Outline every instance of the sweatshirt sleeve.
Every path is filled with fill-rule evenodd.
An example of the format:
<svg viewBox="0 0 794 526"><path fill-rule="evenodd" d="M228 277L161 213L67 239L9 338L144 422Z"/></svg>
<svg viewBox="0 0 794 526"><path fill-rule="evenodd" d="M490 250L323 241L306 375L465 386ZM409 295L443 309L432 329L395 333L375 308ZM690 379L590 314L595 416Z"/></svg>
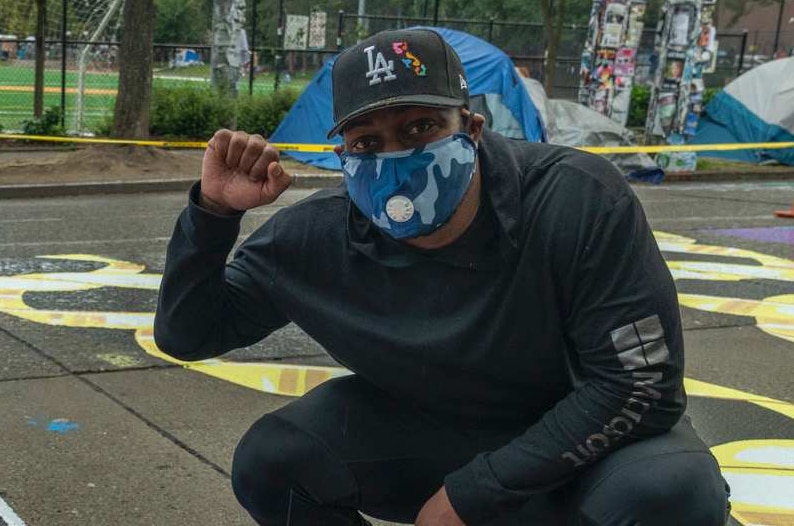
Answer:
<svg viewBox="0 0 794 526"><path fill-rule="evenodd" d="M576 215L572 205L566 213L579 219L562 219L558 227L574 233L552 257L562 300L568 360L575 388L524 433L496 451L479 453L470 463L446 477L445 486L454 508L467 524L476 524L500 514L517 509L533 494L553 489L574 477L578 471L630 442L666 432L678 421L687 405L683 388L683 345L681 323L675 287L639 203L629 187L588 216L580 210L596 206L583 204Z"/></svg>
<svg viewBox="0 0 794 526"><path fill-rule="evenodd" d="M215 357L233 349L253 344L288 322L269 299L267 290L274 272L273 221L269 221L257 235L270 238L268 243L262 243L264 250L259 254L263 259L255 265L247 258L236 258L227 265L227 258L239 235L242 213L232 216L216 215L198 206L197 200L200 187L197 183L190 191L189 204L179 217L167 250L166 263L160 290L154 324L154 337L159 348L165 353L178 359L192 361Z"/></svg>

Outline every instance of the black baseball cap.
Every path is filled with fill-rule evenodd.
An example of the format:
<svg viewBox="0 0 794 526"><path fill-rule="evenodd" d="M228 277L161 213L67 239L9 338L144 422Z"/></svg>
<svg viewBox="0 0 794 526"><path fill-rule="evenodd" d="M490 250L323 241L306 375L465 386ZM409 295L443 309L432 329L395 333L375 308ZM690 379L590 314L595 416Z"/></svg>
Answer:
<svg viewBox="0 0 794 526"><path fill-rule="evenodd" d="M455 107L468 106L469 95L468 84L460 58L442 36L429 29L383 30L338 55L332 69L334 126L328 134L328 138L333 137L351 120L370 111L387 107L406 105L415 105L437 107Z"/></svg>

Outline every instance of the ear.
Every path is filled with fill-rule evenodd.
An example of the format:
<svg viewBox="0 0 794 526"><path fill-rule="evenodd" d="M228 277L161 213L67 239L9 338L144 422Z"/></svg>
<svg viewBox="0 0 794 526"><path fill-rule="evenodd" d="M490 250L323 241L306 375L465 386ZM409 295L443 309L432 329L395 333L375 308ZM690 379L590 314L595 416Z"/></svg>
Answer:
<svg viewBox="0 0 794 526"><path fill-rule="evenodd" d="M341 154L344 150L344 145L342 144L336 144L333 149L334 153L340 156Z"/></svg>
<svg viewBox="0 0 794 526"><path fill-rule="evenodd" d="M466 130L475 142L478 142L482 134L485 123L485 117L481 114L472 112L466 108L462 110L466 123Z"/></svg>

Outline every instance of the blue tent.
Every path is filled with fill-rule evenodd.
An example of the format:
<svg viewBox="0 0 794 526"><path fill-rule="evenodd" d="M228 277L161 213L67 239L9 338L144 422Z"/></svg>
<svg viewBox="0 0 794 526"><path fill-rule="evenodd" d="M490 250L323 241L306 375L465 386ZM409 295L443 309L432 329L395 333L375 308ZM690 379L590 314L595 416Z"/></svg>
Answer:
<svg viewBox="0 0 794 526"><path fill-rule="evenodd" d="M188 48L180 50L174 58L171 65L173 67L185 67L193 65L204 65L196 50Z"/></svg>
<svg viewBox="0 0 794 526"><path fill-rule="evenodd" d="M469 84L473 107L478 111L483 103L487 103L493 128L510 136L540 142L544 136L542 121L509 57L496 47L480 39L462 32L444 28L427 28L438 32L455 50L461 58ZM331 69L334 59L330 59L314 77L270 138L271 142L298 144L334 144L342 142L339 136L329 140L325 136L333 126ZM334 153L308 153L291 151L287 154L299 161L328 169L340 169L339 159ZM486 95L478 101L476 95Z"/></svg>
<svg viewBox="0 0 794 526"><path fill-rule="evenodd" d="M761 143L794 142L794 57L775 60L753 69L737 78L716 95L705 108L705 115L700 121L697 133L690 143L702 145L732 143ZM705 157L718 157L753 163L774 160L794 167L794 148L781 149L764 149L728 151L705 151L698 154Z"/></svg>

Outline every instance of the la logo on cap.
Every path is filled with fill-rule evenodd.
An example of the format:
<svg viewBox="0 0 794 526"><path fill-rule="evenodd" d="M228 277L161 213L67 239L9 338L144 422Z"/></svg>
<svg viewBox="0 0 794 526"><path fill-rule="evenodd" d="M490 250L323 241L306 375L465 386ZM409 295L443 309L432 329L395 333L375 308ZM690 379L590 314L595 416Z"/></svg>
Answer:
<svg viewBox="0 0 794 526"><path fill-rule="evenodd" d="M391 81L397 78L394 72L394 64L393 60L386 60L384 56L379 50L373 59L373 52L376 46L369 46L363 50L367 54L368 70L365 75L369 80L369 86L378 84L384 81Z"/></svg>

